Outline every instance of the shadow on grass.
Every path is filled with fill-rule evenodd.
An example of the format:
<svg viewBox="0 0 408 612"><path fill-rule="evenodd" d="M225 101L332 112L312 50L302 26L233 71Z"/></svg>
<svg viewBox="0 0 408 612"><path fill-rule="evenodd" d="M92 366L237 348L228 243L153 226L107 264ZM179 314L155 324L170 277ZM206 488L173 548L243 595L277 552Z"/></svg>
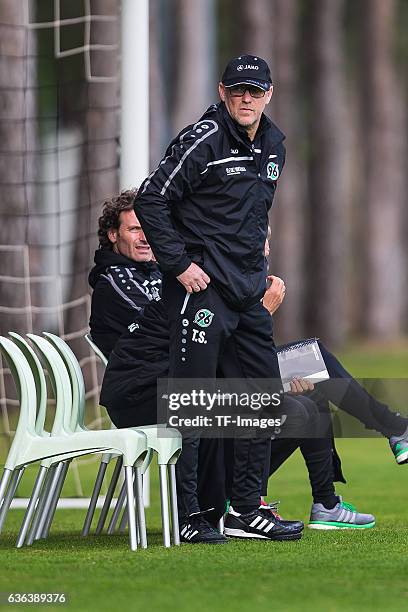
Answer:
<svg viewBox="0 0 408 612"><path fill-rule="evenodd" d="M129 550L129 543L128 532L123 534L105 535L95 535L91 534L86 537L82 537L78 532L65 531L55 534L51 533L47 539L35 541L32 546L25 546L18 552L53 551L71 550L74 549L78 551L82 550L87 551L91 550L96 553L108 550ZM4 551L12 549L17 550L15 547L17 538L17 533L7 533L2 536L0 543L0 551ZM148 548L163 548L162 534L160 530L148 530Z"/></svg>

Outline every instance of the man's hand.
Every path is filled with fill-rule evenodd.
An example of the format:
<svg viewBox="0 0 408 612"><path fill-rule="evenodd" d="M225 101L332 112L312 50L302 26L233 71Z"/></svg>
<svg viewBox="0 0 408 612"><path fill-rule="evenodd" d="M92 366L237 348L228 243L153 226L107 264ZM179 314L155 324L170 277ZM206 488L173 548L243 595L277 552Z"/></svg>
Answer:
<svg viewBox="0 0 408 612"><path fill-rule="evenodd" d="M262 300L263 305L268 311L272 316L282 303L285 296L286 288L283 280L277 276L269 275L266 279L271 281L271 285L266 291Z"/></svg>
<svg viewBox="0 0 408 612"><path fill-rule="evenodd" d="M305 393L305 392L314 390L314 384L309 380L308 380L301 378L295 378L290 382L291 392L291 393L296 395Z"/></svg>
<svg viewBox="0 0 408 612"><path fill-rule="evenodd" d="M189 267L181 274L176 277L179 281L185 288L188 293L198 292L207 288L207 286L210 282L210 278L199 266L192 262Z"/></svg>

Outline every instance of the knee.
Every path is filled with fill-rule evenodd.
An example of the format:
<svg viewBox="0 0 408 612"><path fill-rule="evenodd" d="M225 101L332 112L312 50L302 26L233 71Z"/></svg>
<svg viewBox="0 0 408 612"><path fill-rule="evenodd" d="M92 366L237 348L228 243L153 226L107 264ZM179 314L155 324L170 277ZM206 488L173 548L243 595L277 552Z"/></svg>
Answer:
<svg viewBox="0 0 408 612"><path fill-rule="evenodd" d="M314 402L303 396L300 398L286 398L282 404L282 432L286 438L296 438L307 437L310 429L314 427L319 417L319 412Z"/></svg>

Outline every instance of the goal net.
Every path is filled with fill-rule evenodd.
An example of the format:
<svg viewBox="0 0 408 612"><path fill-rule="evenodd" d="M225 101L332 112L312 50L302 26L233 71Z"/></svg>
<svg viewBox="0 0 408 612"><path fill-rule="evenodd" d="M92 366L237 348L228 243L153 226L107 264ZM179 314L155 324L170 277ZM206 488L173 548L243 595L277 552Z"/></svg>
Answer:
<svg viewBox="0 0 408 612"><path fill-rule="evenodd" d="M12 330L24 335L28 333L54 332L67 341L79 359L86 380L87 424L91 427L101 427L104 416L98 404L101 367L83 337L88 330L90 299L87 278L97 244L96 231L102 201L118 191L119 185L119 54L119 0L18 0L2 0L0 11L0 332L4 337ZM18 413L18 403L9 369L4 360L0 364L0 462L4 462L11 443ZM79 496L84 495L83 466L96 458L77 460L71 473L70 491Z"/></svg>

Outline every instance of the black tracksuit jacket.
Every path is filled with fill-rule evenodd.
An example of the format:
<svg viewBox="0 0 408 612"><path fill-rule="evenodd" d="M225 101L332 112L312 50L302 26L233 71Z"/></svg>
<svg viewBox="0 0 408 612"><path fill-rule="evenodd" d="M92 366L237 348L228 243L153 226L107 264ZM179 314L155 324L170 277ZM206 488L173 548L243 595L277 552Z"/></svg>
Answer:
<svg viewBox="0 0 408 612"><path fill-rule="evenodd" d="M198 122L182 131L169 145L166 155L157 168L144 182L135 200L135 210L162 270L177 276L187 269L193 260L210 276L212 284L233 309L244 310L261 299L265 291L266 270L263 252L267 229L268 212L272 204L279 176L285 162L284 134L263 114L254 142L250 141L245 131L232 120L223 102L210 107Z"/></svg>
<svg viewBox="0 0 408 612"><path fill-rule="evenodd" d="M91 335L94 341L108 358L119 337L123 334L127 327L143 315L144 309L149 303L160 300L161 296L161 273L156 263L152 262L136 262L122 255L109 250L100 249L95 252L94 260L95 264L89 275L89 284L93 288L90 323L89 321Z"/></svg>

